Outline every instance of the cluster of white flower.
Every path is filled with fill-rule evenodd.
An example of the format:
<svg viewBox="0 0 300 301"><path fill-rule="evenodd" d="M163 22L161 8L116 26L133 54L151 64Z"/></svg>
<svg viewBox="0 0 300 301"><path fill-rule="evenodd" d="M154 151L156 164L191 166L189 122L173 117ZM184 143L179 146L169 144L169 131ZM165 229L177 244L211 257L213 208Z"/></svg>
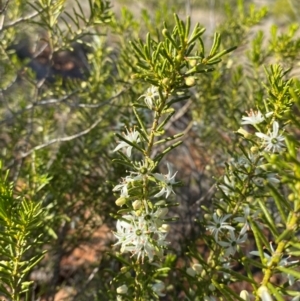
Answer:
<svg viewBox="0 0 300 301"><path fill-rule="evenodd" d="M154 198L158 198L162 197L166 199L174 192L173 187L176 183L175 178L177 172L173 173L169 164L167 164L168 171L166 175L152 172L157 164L147 157L141 162L131 161L132 171L117 185L113 189L114 192L120 192L120 196L115 203L119 206L127 205L126 214L122 215L117 221L114 235L117 239L115 246L120 246L121 253L128 252L137 257L137 262L144 262L146 258L154 265L160 266L159 262L154 260L163 258L163 252L168 244L166 237L169 230L169 225L165 223L165 217L168 212L167 205L165 200L159 200L154 203ZM143 145L147 142L144 133L138 128L134 128L121 136L119 135L120 140L114 151L124 151L129 159L132 155L134 149L145 155ZM157 87L152 86L138 99L143 98L148 108L156 110L160 103L160 92ZM165 287L163 282L159 280L155 280L150 286L154 295L163 297ZM129 288L125 284L117 287L117 300L121 301L124 295L127 295Z"/></svg>
<svg viewBox="0 0 300 301"><path fill-rule="evenodd" d="M284 148L284 140L285 140L284 136L279 134L279 124L278 122L274 120L272 126L272 132L270 129L266 134L259 131L254 134L261 139L262 139L262 146L264 147L264 151L269 152L279 152L283 150ZM242 117L242 125L246 125L248 124L252 125L256 127L256 125L262 122L267 118L273 115L273 112L269 112L264 115L259 111L254 111L252 110L249 112L247 117Z"/></svg>
<svg viewBox="0 0 300 301"><path fill-rule="evenodd" d="M167 246L166 236L169 228L167 224L164 224L164 218L168 211L166 208L158 208L158 209L149 211L145 200L144 205L147 211L139 214L135 211L134 211L129 214L122 216L122 219L118 220L116 226L117 230L114 234L118 241L115 245L121 245L121 252L131 252L132 254L137 256L137 260L140 260L144 261L145 256L148 256L149 261L153 261L154 255L161 257L162 255L162 248Z"/></svg>
<svg viewBox="0 0 300 301"><path fill-rule="evenodd" d="M265 170L265 161L263 155L259 152L256 152L245 155L245 154L236 159L229 162L230 169L223 179L223 183L219 187L225 195L229 197L235 195L239 188L240 187L244 187L244 182L246 179L248 188L251 181L254 186L263 187L267 183L274 185L280 182L276 174ZM247 116L242 117L241 125L252 125L259 131L255 133L256 137L260 138L259 142L263 148L263 152L281 152L284 148L284 136L279 133L279 123L274 120L272 124L272 131L270 130L265 134L260 131L258 125L274 114L273 112L269 112L264 115L259 111L250 110ZM246 133L243 129L240 133ZM251 174L250 178L247 176Z"/></svg>
<svg viewBox="0 0 300 301"><path fill-rule="evenodd" d="M241 229L237 235L236 230L227 220L233 215L231 214L227 214L223 216L220 216L215 212L212 217L213 221L209 221L209 225L207 228L214 236L215 240L218 244L224 248L224 256L226 257L233 256L237 249L238 245L242 245L247 239L247 232L248 228L247 217L246 215L242 217L236 217L233 221L241 223L243 221L243 225ZM219 239L221 235L222 240ZM226 231L226 233L223 232Z"/></svg>

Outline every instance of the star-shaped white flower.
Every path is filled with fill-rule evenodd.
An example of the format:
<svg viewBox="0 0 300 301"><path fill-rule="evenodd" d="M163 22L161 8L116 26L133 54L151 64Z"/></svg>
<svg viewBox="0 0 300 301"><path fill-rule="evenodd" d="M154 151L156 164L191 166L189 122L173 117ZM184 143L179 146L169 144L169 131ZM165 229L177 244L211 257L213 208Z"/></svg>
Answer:
<svg viewBox="0 0 300 301"><path fill-rule="evenodd" d="M278 266L280 266L285 267L299 262L299 260L293 261L288 261L288 257L286 258L281 258L281 259L278 264ZM272 259L272 257L276 252L273 247L272 243L270 243L271 255L270 255L265 252L263 252L263 256L267 259L267 264L268 266ZM293 285L295 281L294 276L290 274L287 275L289 285ZM259 251L251 251L250 254L256 256L260 256L260 255Z"/></svg>
<svg viewBox="0 0 300 301"><path fill-rule="evenodd" d="M229 214L227 214L223 216L218 216L217 213L214 213L213 216L213 221L210 221L209 224L210 224L207 228L215 238L216 242L218 239L219 232L220 233L222 233L222 230L227 229L225 230L230 230L234 231L235 230L234 227L230 226L230 225L226 220L233 215Z"/></svg>
<svg viewBox="0 0 300 301"><path fill-rule="evenodd" d="M274 121L273 126L273 131L270 132L269 135L264 134L260 132L255 133L256 136L262 139L263 139L263 144L265 147L265 151L279 152L283 149L284 145L283 141L285 139L283 135L279 135L279 125L277 121Z"/></svg>
<svg viewBox="0 0 300 301"><path fill-rule="evenodd" d="M230 230L229 232L229 236L227 241L217 241L219 245L223 247L225 250L225 256L227 256L234 255L237 249L237 246L244 243L247 239L247 234L240 235L236 236L234 231Z"/></svg>
<svg viewBox="0 0 300 301"><path fill-rule="evenodd" d="M123 180L121 184L116 185L113 189L113 191L120 191L121 194L120 195L121 197L125 197L125 198L129 197L128 189L128 185L130 182L134 182L135 179L129 176L128 176L124 178L123 179Z"/></svg>
<svg viewBox="0 0 300 301"><path fill-rule="evenodd" d="M139 132L135 131L137 130L128 131L127 129L127 134L124 133L123 135L125 139L133 143L139 143L140 141ZM123 148L126 148L126 153L129 158L131 155L132 150L133 146L124 141L120 141L117 147L113 150L114 152L119 150Z"/></svg>
<svg viewBox="0 0 300 301"><path fill-rule="evenodd" d="M247 116L242 117L242 121L241 124L244 125L249 124L253 125L258 124L264 121L265 119L265 117L270 117L273 113L274 112L269 112L265 114L265 116L259 111L253 111L252 108L249 112L245 112L249 115Z"/></svg>
<svg viewBox="0 0 300 301"><path fill-rule="evenodd" d="M168 174L166 175L164 175L156 173L152 175L159 181L159 184L162 188L158 193L153 196L155 197L159 197L166 193L166 198L168 198L171 193L171 192L175 194L172 187L176 182L175 181L175 177L177 173L176 171L172 176L172 170L169 165L168 163L167 165L168 169Z"/></svg>
<svg viewBox="0 0 300 301"><path fill-rule="evenodd" d="M152 109L153 107L153 102L157 96L158 98L159 96L159 94L158 87L154 86L150 86L152 87L148 88L146 92L137 99L139 99L144 97L144 100L149 109Z"/></svg>
<svg viewBox="0 0 300 301"><path fill-rule="evenodd" d="M154 211L149 212L146 206L146 212L137 216L135 212L122 216L122 220L118 220L116 225L117 231L113 233L118 240L114 245L121 245L121 252L131 252L133 256L137 254L137 260L141 259L143 263L145 256L149 257L149 261L153 261L154 255L160 256L162 249L167 246L168 242L166 240L167 233L165 228L161 230L161 225L163 224L163 220L160 218L161 214Z"/></svg>

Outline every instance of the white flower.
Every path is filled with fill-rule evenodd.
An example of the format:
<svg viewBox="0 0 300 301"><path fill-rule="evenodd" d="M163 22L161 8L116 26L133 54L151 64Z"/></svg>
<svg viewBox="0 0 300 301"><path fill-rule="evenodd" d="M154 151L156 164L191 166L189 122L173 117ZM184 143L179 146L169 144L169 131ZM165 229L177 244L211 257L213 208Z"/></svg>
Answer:
<svg viewBox="0 0 300 301"><path fill-rule="evenodd" d="M186 269L187 275L188 273L191 277L195 277L195 276L200 274L203 270L203 266L200 264L196 263L194 264L193 265L193 266Z"/></svg>
<svg viewBox="0 0 300 301"><path fill-rule="evenodd" d="M195 263L194 265L193 263L192 269L196 271L197 274L200 274L203 270L203 266L201 264Z"/></svg>
<svg viewBox="0 0 300 301"><path fill-rule="evenodd" d="M118 220L116 226L117 230L114 234L118 241L115 245L121 245L121 253L130 252L134 255L137 255L137 260L142 259L142 263L144 261L144 257L148 255L149 261L153 261L154 255L159 255L159 249L165 247L168 243L166 240L167 233L165 227L162 232L160 228L164 221L157 217L157 212L155 211L149 213L147 208L146 210L147 212L137 216L135 212L122 216L122 220Z"/></svg>
<svg viewBox="0 0 300 301"><path fill-rule="evenodd" d="M269 135L264 134L260 132L255 133L256 136L264 140L263 143L263 144L265 147L265 151L279 152L283 149L284 145L283 140L284 142L284 136L280 135L279 134L279 126L278 122L274 121L273 126L273 131L269 133Z"/></svg>
<svg viewBox="0 0 300 301"><path fill-rule="evenodd" d="M113 191L121 191L121 192L120 196L125 198L129 197L128 190L128 185L129 183L134 181L134 179L129 176L127 176L127 177L123 179L122 183L117 185L113 188Z"/></svg>
<svg viewBox="0 0 300 301"><path fill-rule="evenodd" d="M230 216L231 218L231 214L227 214L223 216L218 216L217 213L214 213L213 216L213 221L210 221L209 223L210 225L206 228L214 235L216 242L218 239L219 232L220 233L222 233L222 230L225 229L234 231L235 230L234 227L230 226L231 225L227 222L226 221Z"/></svg>
<svg viewBox="0 0 300 301"><path fill-rule="evenodd" d="M166 295L161 292L165 289L165 286L163 282L161 281L158 282L152 285L152 289L157 295L162 297Z"/></svg>
<svg viewBox="0 0 300 301"><path fill-rule="evenodd" d="M262 301L273 301L273 300L269 292L267 287L265 286L261 286L257 291L258 296L260 297Z"/></svg>
<svg viewBox="0 0 300 301"><path fill-rule="evenodd" d="M250 112L246 112L248 115L248 117L242 117L242 121L241 123L242 125L249 124L253 125L258 124L264 121L266 116L267 117L272 116L273 112L269 112L265 114L265 118L260 111L253 111L251 108Z"/></svg>
<svg viewBox="0 0 300 301"><path fill-rule="evenodd" d="M244 300L246 301L250 301L250 297L248 291L244 290L243 289L240 293L240 297Z"/></svg>
<svg viewBox="0 0 300 301"><path fill-rule="evenodd" d="M278 266L283 266L283 267L291 265L299 262L299 260L293 261L288 261L288 258L283 258L279 261ZM268 259L267 260L267 265L269 265L272 259L272 257L276 252L273 247L272 243L270 243L271 253L271 255L267 254L268 253L263 252L264 258ZM293 275L289 274L287 276L289 284L289 285L293 285L295 280ZM251 251L250 253L251 255L260 256L260 253L257 251Z"/></svg>
<svg viewBox="0 0 300 301"><path fill-rule="evenodd" d="M159 97L158 87L154 86L150 86L152 87L148 88L146 92L137 99L144 97L144 100L149 109L152 109L153 105L153 100L154 102L155 97Z"/></svg>
<svg viewBox="0 0 300 301"><path fill-rule="evenodd" d="M172 176L172 170L169 165L168 163L167 165L168 169L168 174L166 175L164 175L156 173L152 175L159 181L159 184L162 188L158 193L153 196L155 197L159 197L166 193L166 198L168 198L172 191L175 194L172 187L176 182L175 181L175 177L177 173L176 171Z"/></svg>
<svg viewBox="0 0 300 301"><path fill-rule="evenodd" d="M247 234L240 234L237 238L235 235L234 231L229 230L229 236L227 241L217 241L217 243L221 246L225 248L225 256L227 256L234 255L237 249L237 246L244 243L247 239Z"/></svg>
<svg viewBox="0 0 300 301"><path fill-rule="evenodd" d="M135 131L137 130L129 131L127 129L127 134L124 133L123 135L125 139L133 143L139 143L140 141L139 132ZM119 150L123 148L126 148L126 153L129 158L131 156L132 148L133 148L131 145L124 141L120 141L118 146L113 150L114 152Z"/></svg>
<svg viewBox="0 0 300 301"><path fill-rule="evenodd" d="M119 294L126 294L128 292L128 288L127 285L123 285L119 287L116 289L116 292Z"/></svg>

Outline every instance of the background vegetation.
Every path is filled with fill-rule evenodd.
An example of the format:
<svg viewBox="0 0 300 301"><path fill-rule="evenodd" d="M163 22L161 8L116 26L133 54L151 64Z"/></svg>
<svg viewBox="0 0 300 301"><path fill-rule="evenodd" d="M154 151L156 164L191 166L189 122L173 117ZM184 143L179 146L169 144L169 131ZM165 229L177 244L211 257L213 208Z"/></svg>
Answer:
<svg viewBox="0 0 300 301"><path fill-rule="evenodd" d="M205 44L211 45L215 29L221 33L221 49L237 46L236 50L226 56L213 71L197 77L188 100L175 106L176 112L165 127L169 135L184 130L183 144L167 156L183 183L177 190L176 200L180 205L171 212L179 217L173 224L169 236L172 252L165 263L176 271L168 276L168 293L164 300L186 300L185 288L180 279L180 269L187 261L186 252L195 249L206 255L207 247L200 238L204 230L195 220L201 219L205 213L201 206L210 208L216 192L215 184L226 168L225 164L241 143L236 132L240 126L240 118L256 103L261 103L272 92L264 87L273 81L267 72L269 64L280 64L285 71L284 78L293 78L295 93L299 95L299 62L300 50L298 2L278 0L272 6L266 1L265 6L254 4L250 1L139 1L139 5L131 5L132 1L107 2L100 0L78 1L48 0L31 1L21 0L1 0L0 5L0 156L1 160L0 239L0 288L4 299L59 300L115 300L113 280L122 265L114 256L116 250L110 247L114 242L111 231L115 229L116 199L112 189L125 174L126 168L111 162L117 156L112 151L115 147L115 133L124 131L124 126L133 127L134 116L130 103L144 93L148 86L134 77L137 61L128 40L145 39L147 31L156 39L160 39L164 21L169 29L175 25L174 12L184 17L187 12L192 14L192 22L207 26L208 32L203 35ZM295 116L289 130L299 139L299 102L293 108Z"/></svg>

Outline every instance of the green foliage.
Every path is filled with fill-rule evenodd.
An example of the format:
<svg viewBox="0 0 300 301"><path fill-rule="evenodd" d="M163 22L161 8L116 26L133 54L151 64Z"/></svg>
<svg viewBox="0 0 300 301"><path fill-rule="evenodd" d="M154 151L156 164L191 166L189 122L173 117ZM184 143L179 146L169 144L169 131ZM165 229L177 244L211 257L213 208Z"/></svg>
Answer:
<svg viewBox="0 0 300 301"><path fill-rule="evenodd" d="M205 14L213 7L213 1L140 1L137 5L122 1L127 7L101 0L78 1L48 0L12 0L2 2L0 9L0 158L2 162L0 213L0 296L9 300L42 299L56 298L58 293L69 291L68 300L158 300L163 293L166 300L247 300L251 293L257 301L269 296L277 300L298 300L299 258L299 193L300 171L299 154L300 104L298 23L285 25L284 13L297 22L297 1L278 0L268 8L255 6L251 1L227 1L213 8L222 18L215 34L205 34L204 17L195 13L203 9ZM128 223L126 215L146 213L145 224L154 216L157 222L154 234L148 229L150 247L155 263L149 261L144 249L143 261L122 251L132 252L132 244L127 248L112 247L112 231L116 232L115 219ZM259 124L241 124L241 117L260 111L263 119ZM210 230L216 218L224 218L234 235L227 228L217 233ZM170 227L169 244L161 245L163 235L157 225L163 222ZM176 170L167 174L161 173L167 160ZM115 186L127 184L129 196L125 196ZM179 16L190 10L194 13L183 22ZM140 141L131 141L130 133L138 133ZM273 142L260 137L274 133ZM116 141L123 147L115 154ZM127 156L128 147L132 147L132 157ZM248 292L238 290L239 286L247 287ZM236 251L233 256L227 252L231 248ZM126 184L130 176L136 179ZM157 234L162 235L156 244Z"/></svg>
<svg viewBox="0 0 300 301"><path fill-rule="evenodd" d="M1 277L0 286L0 293L7 298L11 300L21 300L21 296L28 292L32 287L33 281L29 281L28 276L29 272L43 259L45 252L40 249L41 245L47 243L41 232L44 225L45 212L42 208L41 203L36 203L23 197L14 196L12 184L8 183L8 173L3 172L1 165L0 190L0 225L1 229L0 234L0 260L0 273Z"/></svg>

